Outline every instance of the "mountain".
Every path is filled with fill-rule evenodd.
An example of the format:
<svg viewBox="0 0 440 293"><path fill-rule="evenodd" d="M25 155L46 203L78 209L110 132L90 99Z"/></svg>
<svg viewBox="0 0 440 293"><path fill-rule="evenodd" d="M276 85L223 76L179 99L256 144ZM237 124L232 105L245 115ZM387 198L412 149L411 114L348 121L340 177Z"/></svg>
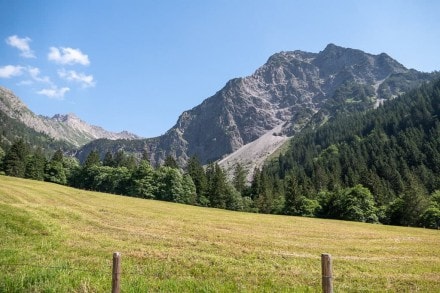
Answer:
<svg viewBox="0 0 440 293"><path fill-rule="evenodd" d="M88 124L73 114L61 115L57 114L51 118L34 114L13 92L0 86L0 111L2 115L22 124L39 133L45 134L52 139L59 141L63 141L75 147L79 147L93 140L101 138L114 139L139 139L140 137L125 131L118 133L109 132L100 127Z"/></svg>
<svg viewBox="0 0 440 293"><path fill-rule="evenodd" d="M422 83L431 79L433 75L406 68L386 54L372 55L359 50L340 47L330 43L323 51L316 53L297 51L282 52L272 55L265 64L248 77L232 79L219 91L192 109L182 113L174 127L161 136L140 141L110 141L102 140L94 141L79 150L78 157L83 160L92 149L97 149L103 155L106 151L120 149L130 152L140 153L145 150L149 153L151 162L155 164L161 163L167 155L174 156L182 167L191 155L196 155L204 163L222 159L222 165L231 167L237 161L225 159L227 155L231 154L243 147L248 147L247 154L256 149L255 156L248 156L248 162L237 160L252 169L256 162L261 162L290 137L301 131L305 127L317 127L339 115L356 111L364 111L375 107Z"/></svg>
<svg viewBox="0 0 440 293"><path fill-rule="evenodd" d="M60 149L69 153L74 153L74 146L64 141L56 140L44 133L38 132L19 121L11 118L2 111L0 111L0 158L4 153L16 140L22 139L33 147L39 147L47 156L53 154L54 150Z"/></svg>

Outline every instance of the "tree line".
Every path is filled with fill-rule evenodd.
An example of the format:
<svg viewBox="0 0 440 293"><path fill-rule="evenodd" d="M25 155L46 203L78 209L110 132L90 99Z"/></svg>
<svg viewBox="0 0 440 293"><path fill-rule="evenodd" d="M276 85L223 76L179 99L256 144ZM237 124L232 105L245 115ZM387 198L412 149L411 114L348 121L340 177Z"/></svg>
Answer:
<svg viewBox="0 0 440 293"><path fill-rule="evenodd" d="M203 167L196 156L190 158L185 172L178 166L175 159L169 156L161 166L153 167L149 162L147 153L144 153L140 159L131 154L120 151L113 153L109 152L101 159L97 150L92 150L81 165L76 158L64 155L61 149L57 151L48 159L39 147L34 149L22 139L14 143L4 154L0 154L1 168L6 175L56 183L82 189L143 198L160 200L195 205L245 211L256 211L250 198L242 195L241 191L246 187L245 176L243 168L238 168L237 176L232 181L228 180L225 171L217 164L213 164Z"/></svg>

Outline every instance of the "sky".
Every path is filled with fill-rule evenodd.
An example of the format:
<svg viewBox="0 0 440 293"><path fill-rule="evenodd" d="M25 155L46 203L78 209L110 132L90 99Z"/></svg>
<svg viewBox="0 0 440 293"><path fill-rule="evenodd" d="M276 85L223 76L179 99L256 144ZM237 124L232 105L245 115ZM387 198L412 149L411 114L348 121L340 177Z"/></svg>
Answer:
<svg viewBox="0 0 440 293"><path fill-rule="evenodd" d="M181 113L194 107L217 92L232 78L248 76L265 63L272 54L282 51L300 50L317 53L330 43L345 47L359 49L372 54L386 53L407 67L427 72L440 70L440 1L434 0L321 0L159 0L117 0L96 1L84 0L38 0L0 0L0 85L13 91L34 113L50 117L56 114L73 113L88 123L116 132L126 130L144 137L153 137L163 134L174 125Z"/></svg>

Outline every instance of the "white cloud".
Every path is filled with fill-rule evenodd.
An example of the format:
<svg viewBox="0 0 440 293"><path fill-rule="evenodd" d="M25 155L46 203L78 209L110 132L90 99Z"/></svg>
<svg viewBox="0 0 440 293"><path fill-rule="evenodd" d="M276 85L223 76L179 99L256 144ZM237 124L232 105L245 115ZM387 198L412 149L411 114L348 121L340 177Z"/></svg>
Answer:
<svg viewBox="0 0 440 293"><path fill-rule="evenodd" d="M65 94L69 91L70 91L70 88L66 87L59 88L55 86L54 86L50 88L43 89L37 92L37 94L44 95L50 98L61 99L63 99Z"/></svg>
<svg viewBox="0 0 440 293"><path fill-rule="evenodd" d="M65 65L71 65L77 63L86 66L90 64L89 60L88 55L82 53L80 49L67 48L63 47L58 48L54 47L51 47L48 55L48 59L57 63Z"/></svg>
<svg viewBox="0 0 440 293"><path fill-rule="evenodd" d="M22 75L23 71L24 68L22 66L6 65L7 66L0 67L0 78L10 78L14 76L18 76Z"/></svg>
<svg viewBox="0 0 440 293"><path fill-rule="evenodd" d="M22 67L22 72L23 74L27 73L29 75L29 79L23 80L16 84L22 86L28 86L33 84L36 82L49 84L50 86L54 86L53 82L51 81L50 77L46 76L41 76L40 73L41 73L39 68L30 66L25 67L27 68Z"/></svg>
<svg viewBox="0 0 440 293"><path fill-rule="evenodd" d="M47 83L51 84L52 83L49 77L47 76L40 76L40 69L35 67L32 67L28 66L27 70L29 74L34 81L40 82Z"/></svg>
<svg viewBox="0 0 440 293"><path fill-rule="evenodd" d="M93 75L87 75L83 73L77 73L76 71L72 70L67 71L64 69L58 71L58 75L62 78L66 80L80 83L82 87L86 88L87 87L94 87L96 83L94 79Z"/></svg>
<svg viewBox="0 0 440 293"><path fill-rule="evenodd" d="M12 35L14 36L10 36L6 39L6 43L11 46L16 48L21 51L20 56L27 58L35 58L35 56L34 52L30 49L29 42L31 42L31 39L27 37L23 38L20 38L16 35Z"/></svg>
<svg viewBox="0 0 440 293"><path fill-rule="evenodd" d="M33 84L34 82L31 80L25 80L18 82L17 85L20 86L29 86Z"/></svg>

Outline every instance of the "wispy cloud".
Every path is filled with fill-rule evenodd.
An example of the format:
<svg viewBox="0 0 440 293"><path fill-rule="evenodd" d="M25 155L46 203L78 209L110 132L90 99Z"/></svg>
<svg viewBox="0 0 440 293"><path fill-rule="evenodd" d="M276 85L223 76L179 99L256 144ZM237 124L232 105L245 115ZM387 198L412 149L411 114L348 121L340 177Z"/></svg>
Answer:
<svg viewBox="0 0 440 293"><path fill-rule="evenodd" d="M19 82L16 84L19 86L29 86L33 84L34 82L31 80L23 80Z"/></svg>
<svg viewBox="0 0 440 293"><path fill-rule="evenodd" d="M25 58L35 58L35 54L34 53L31 49L29 45L31 41L31 39L27 37L23 38L18 37L17 35L12 35L14 36L10 36L6 39L6 43L11 46L16 48L21 51L20 56L21 56Z"/></svg>
<svg viewBox="0 0 440 293"><path fill-rule="evenodd" d="M58 71L58 75L62 78L69 81L78 82L84 88L90 87L94 87L96 83L94 79L93 75L87 75L83 73L79 73L73 70L68 71L64 69Z"/></svg>
<svg viewBox="0 0 440 293"><path fill-rule="evenodd" d="M69 91L70 91L70 88L66 87L59 88L55 86L54 86L50 88L43 89L37 92L37 94L43 95L48 97L51 98L59 99L63 99L65 94Z"/></svg>
<svg viewBox="0 0 440 293"><path fill-rule="evenodd" d="M72 65L77 63L86 66L90 64L89 60L88 55L82 53L80 49L67 48L63 47L58 48L54 47L51 47L48 55L48 59L57 63L65 65Z"/></svg>
<svg viewBox="0 0 440 293"><path fill-rule="evenodd" d="M28 79L18 82L17 85L24 86L28 86L34 84L35 82L49 84L50 86L54 86L53 82L51 81L50 77L46 76L41 76L41 73L39 68L30 66L24 67L19 66L20 71L20 75L22 74L28 76Z"/></svg>
<svg viewBox="0 0 440 293"><path fill-rule="evenodd" d="M51 84L52 83L49 77L47 76L41 76L40 73L41 73L39 68L35 67L28 66L27 70L29 74L33 80L38 82L47 83Z"/></svg>
<svg viewBox="0 0 440 293"><path fill-rule="evenodd" d="M0 67L0 78L10 78L15 76L19 76L23 74L24 67L21 66L7 65L6 66Z"/></svg>

